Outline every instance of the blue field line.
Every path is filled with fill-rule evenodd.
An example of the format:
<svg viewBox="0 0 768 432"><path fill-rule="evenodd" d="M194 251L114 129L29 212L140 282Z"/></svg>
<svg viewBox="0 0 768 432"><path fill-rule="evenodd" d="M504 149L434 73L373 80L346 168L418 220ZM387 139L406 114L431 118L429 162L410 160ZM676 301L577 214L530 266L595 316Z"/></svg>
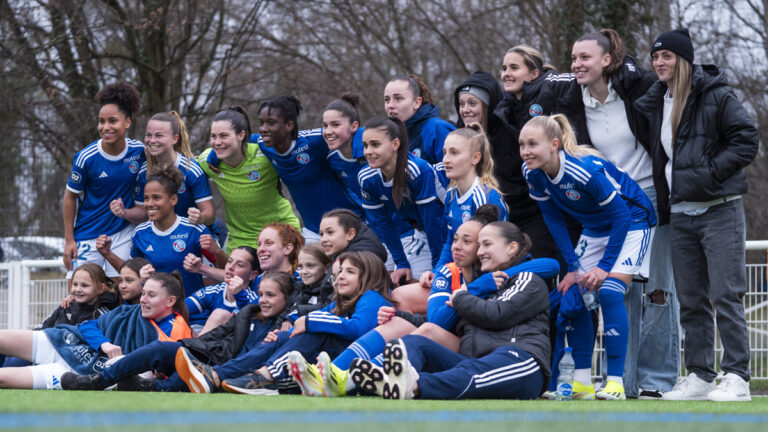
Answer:
<svg viewBox="0 0 768 432"><path fill-rule="evenodd" d="M393 423L498 422L546 422L627 423L768 423L768 414L716 414L694 413L581 412L517 411L378 411L374 412L294 411L274 411L192 412L174 411L169 412L25 413L10 413L0 414L0 429L30 427L94 427L132 425L195 425L218 424L257 424L352 423Z"/></svg>

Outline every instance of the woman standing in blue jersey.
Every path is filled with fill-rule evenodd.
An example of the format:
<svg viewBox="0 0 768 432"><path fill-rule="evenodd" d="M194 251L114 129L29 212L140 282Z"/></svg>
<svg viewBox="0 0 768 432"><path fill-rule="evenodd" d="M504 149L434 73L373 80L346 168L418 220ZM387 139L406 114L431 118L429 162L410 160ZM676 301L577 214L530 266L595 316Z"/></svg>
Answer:
<svg viewBox="0 0 768 432"><path fill-rule="evenodd" d="M404 124L397 118L376 117L366 123L363 139L366 159L369 165L360 171L358 175L363 203L368 222L393 256L397 269L390 275L397 285L402 278L408 281L431 269L437 262L446 238L446 234L442 203L445 193L431 165L408 151L408 137ZM404 233L397 225L395 216L406 221L416 230L420 230L426 237L427 245L409 231Z"/></svg>
<svg viewBox="0 0 768 432"><path fill-rule="evenodd" d="M357 107L359 103L359 97L354 94L345 94L339 99L334 100L325 107L322 120L322 133L329 150L327 158L329 166L335 173L345 188L347 193L357 205L361 207L360 189L357 180L357 174L366 164L364 157L362 145L362 133L361 122Z"/></svg>
<svg viewBox="0 0 768 432"><path fill-rule="evenodd" d="M408 136L408 150L431 164L437 164L442 160L443 154L442 148L445 138L455 127L450 123L441 119L438 107L434 105L432 94L426 85L417 75L397 75L387 84L384 91L385 111L388 117L396 117L406 125Z"/></svg>
<svg viewBox="0 0 768 432"><path fill-rule="evenodd" d="M203 286L200 275L185 270L183 265L185 256L190 253L199 256L202 251L200 243L200 236L211 233L206 226L189 223L188 219L176 214L174 208L178 201L178 191L183 181L182 174L172 166L156 167L155 171L149 173L147 183L144 189L144 199L149 221L137 226L132 238L131 256L147 258L156 271L166 272L179 271L183 279L186 296L192 295ZM99 236L97 243L97 249L114 267L119 268L124 261L111 250L111 240L106 236Z"/></svg>
<svg viewBox="0 0 768 432"><path fill-rule="evenodd" d="M118 271L97 252L96 239L103 234L108 236L112 242L115 254L123 260L128 258L130 253L130 239L134 228L131 224L143 221L146 216L140 211L130 208L126 210L125 218L116 217L109 206L133 205L135 187L139 170L145 159L143 143L125 137L132 123L133 117L138 111L141 99L140 93L134 86L122 81L104 87L96 96L99 105L98 130L101 138L76 154L62 204L65 237L64 260L65 267L71 271L73 266L73 259L82 262L92 262L104 266L108 277L115 278L119 277Z"/></svg>
<svg viewBox="0 0 768 432"><path fill-rule="evenodd" d="M509 212L506 204L501 194L498 190L498 183L493 176L494 168L494 162L490 153L490 144L483 128L478 122L469 123L466 127L451 132L446 139L443 148L444 155L443 164L447 177L451 183L446 195L445 204L445 219L447 223L448 235L438 261L438 265L444 264L451 261L451 244L457 228L474 215L478 208L486 204L492 204L499 208L499 220L507 221Z"/></svg>
<svg viewBox="0 0 768 432"><path fill-rule="evenodd" d="M252 140L257 141L262 151L272 163L280 178L288 188L292 199L302 219L304 226L302 234L308 242L319 241L319 226L323 213L336 208L346 208L361 213L360 207L345 192L344 187L339 181L327 162L328 149L320 129L299 131L298 116L302 108L298 99L292 96L269 99L259 106L260 137L254 136Z"/></svg>
<svg viewBox="0 0 768 432"><path fill-rule="evenodd" d="M623 373L627 344L628 322L623 300L627 287L635 274L639 274L652 237L651 229L656 222L653 206L642 190L628 175L600 157L600 153L591 148L579 146L567 118L562 115L536 117L527 122L520 134L520 153L524 161L523 172L529 185L531 197L539 202L547 225L567 262L569 271L557 287L561 294L572 288L597 291L604 321L604 337L607 360L608 381L596 395L591 380L591 360L594 343L590 313L585 308L573 320L574 331L569 336L576 365L574 376L574 396L584 399L596 398L609 400L624 399ZM567 212L582 224L585 228L574 252L563 219L563 212Z"/></svg>
<svg viewBox="0 0 768 432"><path fill-rule="evenodd" d="M136 195L136 205L143 207L143 196L144 188L147 182L147 173L152 171L154 167L169 165L173 166L182 172L184 180L178 192L178 202L174 208L177 214L188 218L190 223L195 224L211 225L215 218L212 196L207 176L192 155L186 126L176 111L156 113L151 119L146 126L145 143L147 150L147 161L140 170Z"/></svg>

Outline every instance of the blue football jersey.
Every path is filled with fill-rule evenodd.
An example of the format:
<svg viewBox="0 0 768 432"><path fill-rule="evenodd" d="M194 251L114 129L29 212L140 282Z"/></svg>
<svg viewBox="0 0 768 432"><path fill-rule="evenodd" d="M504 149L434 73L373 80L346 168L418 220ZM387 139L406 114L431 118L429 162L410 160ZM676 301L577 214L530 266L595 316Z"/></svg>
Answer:
<svg viewBox="0 0 768 432"><path fill-rule="evenodd" d="M491 204L499 207L499 220L508 222L509 214L508 208L503 197L500 192L483 184L476 178L474 183L467 192L460 196L457 188L453 188L449 189L446 195L445 210L445 219L447 223L447 228L448 234L439 259L438 264L441 265L453 261L451 254L451 247L454 236L459 226L474 216L478 208L486 204Z"/></svg>
<svg viewBox="0 0 768 432"><path fill-rule="evenodd" d="M68 190L78 195L78 207L74 229L74 240L79 241L94 239L103 234L110 235L117 233L129 225L128 221L113 214L110 209L111 200L121 199L127 209L133 206L135 189L138 173L145 160L143 144L139 141L126 138L126 146L122 153L116 156L109 155L103 150L101 140L96 141L75 154L73 165L67 185Z"/></svg>
<svg viewBox="0 0 768 432"><path fill-rule="evenodd" d="M178 196L178 201L174 208L176 214L184 217L188 217L188 209L196 206L196 204L205 201L212 200L212 194L207 176L196 161L189 162L187 158L182 154L178 153L174 166L179 169L184 177L184 181L177 192ZM140 169L137 183L135 204L144 206L144 191L147 181L147 163L145 162Z"/></svg>
<svg viewBox="0 0 768 432"><path fill-rule="evenodd" d="M264 155L270 160L281 180L287 187L306 228L318 233L321 218L324 213L330 210L338 208L347 208L360 215L361 210L347 195L344 188L328 164L327 157L329 150L322 136L321 129L299 131L298 137L285 153L280 154L274 148L265 146L259 134L252 135L251 141L257 142Z"/></svg>
<svg viewBox="0 0 768 432"><path fill-rule="evenodd" d="M435 265L446 236L442 202L445 197L445 191L430 164L414 155L408 154L407 185L408 196L403 198L400 207L396 208L392 198L392 180L385 181L380 169L373 169L368 166L364 167L358 174L362 200L368 222L390 251L398 268L410 268L402 246L394 215L407 222L412 226L425 232Z"/></svg>
<svg viewBox="0 0 768 432"><path fill-rule="evenodd" d="M204 234L211 234L206 226L198 224L191 224L186 217L177 216L176 221L167 231L159 231L152 220L138 225L133 235L131 253L131 257L142 257L148 260L158 272L171 272L177 269L182 276L186 297L190 296L203 287L201 275L189 272L183 268L183 261L185 256L190 253L201 256L200 236Z"/></svg>
<svg viewBox="0 0 768 432"><path fill-rule="evenodd" d="M198 290L192 295L187 297L185 301L188 309L190 324L195 324L204 325L212 312L216 309L222 309L227 310L233 313L240 311L235 302L229 303L225 297L227 284L223 282L222 283L205 287Z"/></svg>

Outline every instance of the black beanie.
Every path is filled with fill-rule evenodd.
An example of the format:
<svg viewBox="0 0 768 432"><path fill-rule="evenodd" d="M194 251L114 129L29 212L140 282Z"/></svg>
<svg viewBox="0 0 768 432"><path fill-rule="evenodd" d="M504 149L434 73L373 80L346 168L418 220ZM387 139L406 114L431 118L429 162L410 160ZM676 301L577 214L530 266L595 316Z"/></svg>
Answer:
<svg viewBox="0 0 768 432"><path fill-rule="evenodd" d="M691 39L687 28L682 28L663 33L657 37L652 47L651 54L656 51L665 49L674 52L692 64L694 59L694 51Z"/></svg>

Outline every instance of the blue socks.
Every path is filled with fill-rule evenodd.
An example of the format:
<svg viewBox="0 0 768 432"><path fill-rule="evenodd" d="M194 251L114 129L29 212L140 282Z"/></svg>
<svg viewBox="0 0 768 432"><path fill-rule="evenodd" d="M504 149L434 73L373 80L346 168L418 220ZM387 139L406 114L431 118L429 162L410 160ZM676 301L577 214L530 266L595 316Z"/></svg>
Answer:
<svg viewBox="0 0 768 432"><path fill-rule="evenodd" d="M602 310L604 330L604 341L607 358L607 375L622 377L623 373L628 341L628 333L629 327L627 313L624 304L624 297L627 287L621 280L609 277L602 284L599 291L599 298Z"/></svg>
<svg viewBox="0 0 768 432"><path fill-rule="evenodd" d="M582 307L575 317L570 320L573 329L568 329L567 336L568 345L573 348L573 356L576 369L591 369L592 365L592 356L594 348L594 334L591 313Z"/></svg>
<svg viewBox="0 0 768 432"><path fill-rule="evenodd" d="M380 334L374 329L359 338L345 349L332 363L343 370L347 370L353 359L358 358L367 360L371 360L382 352L385 348L386 342Z"/></svg>

